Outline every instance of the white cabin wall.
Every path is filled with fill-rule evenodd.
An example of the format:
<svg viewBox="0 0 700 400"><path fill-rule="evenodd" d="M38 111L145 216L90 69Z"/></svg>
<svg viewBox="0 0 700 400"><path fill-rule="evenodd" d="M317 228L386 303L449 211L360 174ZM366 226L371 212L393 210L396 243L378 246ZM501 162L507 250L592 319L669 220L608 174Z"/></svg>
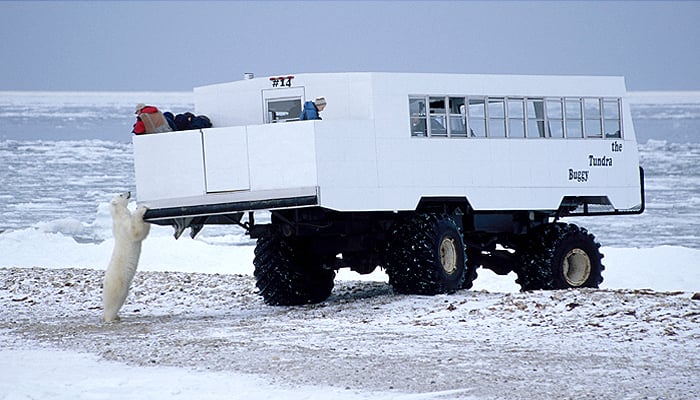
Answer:
<svg viewBox="0 0 700 400"><path fill-rule="evenodd" d="M467 194L475 209L549 209L557 207L561 199L552 195L552 188L565 188L568 195L608 195L619 208L632 208L639 194L624 188L638 186L637 151L629 108L623 101L624 152L614 155L616 165L633 165L623 171L588 167L587 154L606 155L614 139L532 139L419 138L410 136L408 95L574 96L625 97L624 78L618 77L489 76L485 75L359 73L341 74L299 74L292 80L292 88L304 87L305 101L323 95L329 104L321 114L323 121L293 122L263 126L263 90L273 89L268 77L195 88L196 113L209 115L215 127L246 125L251 191L318 186L323 206L340 210L382 210L413 209L421 196L462 196ZM592 170L590 181L585 184L568 180L567 169Z"/></svg>
<svg viewBox="0 0 700 400"><path fill-rule="evenodd" d="M630 142L631 145L634 146L636 152L636 133L634 130L630 107L626 97L622 99L623 104L622 111L622 124L624 135L624 139Z"/></svg>
<svg viewBox="0 0 700 400"><path fill-rule="evenodd" d="M317 173L316 150L313 122L303 122L288 124L270 124L250 126L246 127L247 131L248 154L251 192L278 189L314 187L318 185Z"/></svg>
<svg viewBox="0 0 700 400"><path fill-rule="evenodd" d="M362 119L367 120L372 118L373 105L371 101L372 88L370 74L364 73L350 73L346 74L303 74L296 76L293 81L293 86L303 86L305 90L305 101L313 101L316 97L323 96L327 102L325 110L320 114L323 120L353 120Z"/></svg>
<svg viewBox="0 0 700 400"><path fill-rule="evenodd" d="M321 199L324 205L330 208L341 210L360 210L371 209L377 205L377 163L373 123L368 120L346 120L342 121L325 120L319 121L298 122L299 125L313 124L315 128L316 144L316 157L318 168L318 183L321 189Z"/></svg>
<svg viewBox="0 0 700 400"><path fill-rule="evenodd" d="M609 154L613 140L472 139L468 138L415 138L410 136L409 95L459 95L524 96L596 96L625 97L624 79L620 77L555 77L487 76L433 75L431 80L420 74L391 74L375 73L373 77L377 158L377 180L384 206L403 204L409 199L418 199L422 196L444 196L470 194L470 200L476 209L519 208L523 209L556 208L561 199L551 196L551 187L569 187L571 194L596 196L606 194L619 206L632 208L635 200L628 190L611 191L610 187L636 186L638 182L636 168L623 171L600 168L591 171L591 181L584 185L568 179L568 168L592 170L587 164L587 151L598 155ZM619 165L627 165L627 158L637 159L637 147L630 145L626 152L615 155ZM627 121L629 109L625 107L623 111L626 140L635 141L631 119Z"/></svg>
<svg viewBox="0 0 700 400"><path fill-rule="evenodd" d="M214 127L253 125L264 123L264 114L263 91L276 90L275 95L284 96L285 87L273 88L269 76L251 79L194 88L195 106L195 113L207 115L211 120ZM326 98L328 105L321 115L323 119L343 120L364 119L372 119L373 104L371 100L372 88L369 73L349 73L347 74L305 74L295 75L292 81L292 88L304 88L304 102L322 96Z"/></svg>
<svg viewBox="0 0 700 400"><path fill-rule="evenodd" d="M260 83L255 80L246 80L194 88L195 100L195 114L199 115L203 114L209 117L214 127L238 126L262 123L262 102L260 94Z"/></svg>
<svg viewBox="0 0 700 400"><path fill-rule="evenodd" d="M418 95L423 94L446 95L536 96L622 96L625 92L624 77L556 76L496 75L424 74L406 74L372 73L375 92L389 94Z"/></svg>
<svg viewBox="0 0 700 400"><path fill-rule="evenodd" d="M402 118L399 111L406 113L403 124L408 126L408 114L407 96L412 95L449 95L544 96L625 96L624 78L620 77L588 77L544 76L427 74L357 73L296 74L292 82L292 87L304 87L305 95L304 101L312 100L318 96L325 96L329 106L321 114L324 119L375 119L389 123L397 118ZM263 124L263 107L262 90L273 88L269 77L250 79L195 88L195 113L208 115L215 127Z"/></svg>

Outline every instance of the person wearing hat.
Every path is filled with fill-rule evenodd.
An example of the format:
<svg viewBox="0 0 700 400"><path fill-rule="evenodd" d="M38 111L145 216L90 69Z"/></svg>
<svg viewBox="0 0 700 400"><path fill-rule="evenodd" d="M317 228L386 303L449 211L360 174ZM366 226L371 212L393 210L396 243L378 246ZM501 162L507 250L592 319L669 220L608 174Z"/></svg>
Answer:
<svg viewBox="0 0 700 400"><path fill-rule="evenodd" d="M304 107L299 117L299 120L321 120L319 113L324 110L327 103L324 97L318 97L313 101L308 101L304 103Z"/></svg>
<svg viewBox="0 0 700 400"><path fill-rule="evenodd" d="M137 116L137 120L133 127L132 133L136 134L159 133L172 131L171 128L163 114L154 106L147 105L143 103L138 103L135 109L135 113Z"/></svg>

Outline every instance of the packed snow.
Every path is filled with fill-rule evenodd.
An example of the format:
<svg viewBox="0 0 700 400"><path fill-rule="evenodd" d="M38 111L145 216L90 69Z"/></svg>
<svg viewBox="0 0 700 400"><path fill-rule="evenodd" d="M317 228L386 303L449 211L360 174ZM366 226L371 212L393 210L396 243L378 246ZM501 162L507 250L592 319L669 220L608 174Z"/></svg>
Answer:
<svg viewBox="0 0 700 400"><path fill-rule="evenodd" d="M175 112L192 110L192 93L72 93L0 92L0 179L7 190L0 192L0 365L0 399L81 399L116 398L183 399L199 398L294 399L334 398L339 399L700 399L700 222L698 218L700 166L700 92L640 92L629 95L640 144L640 157L647 176L647 211L641 216L571 219L594 233L603 245L604 281L600 289L520 292L513 274L501 277L481 268L473 289L437 297L395 295L381 270L365 276L341 270L331 297L320 304L295 307L269 307L258 297L252 273L254 243L237 227L207 227L195 238L172 238L172 229L154 226L144 243L139 269L118 324L101 323L101 281L113 247L107 202L114 193L134 189L129 128L133 122L133 104L147 100Z"/></svg>
<svg viewBox="0 0 700 400"><path fill-rule="evenodd" d="M154 226L152 234L145 242L139 270L122 313L122 323L101 323L101 281L114 241L80 243L59 233L41 232L35 228L1 234L0 310L0 392L7 398L195 398L205 394L207 398L302 399L326 396L339 399L498 398L694 398L700 394L697 377L700 372L700 299L692 299L700 289L700 250L671 246L637 249L604 247L605 281L600 289L519 293L513 276L499 276L481 269L474 289L436 297L394 295L381 270L365 277L345 270L339 274L332 297L320 304L298 307L269 307L257 295L252 274L253 244L240 237L238 245L210 243L185 236L176 241L169 228Z"/></svg>

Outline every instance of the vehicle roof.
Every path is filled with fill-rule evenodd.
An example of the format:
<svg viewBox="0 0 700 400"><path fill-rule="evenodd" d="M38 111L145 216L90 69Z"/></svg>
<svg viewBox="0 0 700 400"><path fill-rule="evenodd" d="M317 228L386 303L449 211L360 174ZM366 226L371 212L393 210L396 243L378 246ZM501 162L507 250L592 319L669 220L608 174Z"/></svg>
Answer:
<svg viewBox="0 0 700 400"><path fill-rule="evenodd" d="M389 94L409 93L418 94L459 94L508 96L512 95L531 96L623 96L626 91L624 77L620 76L548 75L479 74L380 72L336 72L334 73L317 73L283 74L241 80L198 87L194 90L207 92L230 89L271 88L270 81L279 77L293 77L293 86L320 85L334 86L345 83L359 83L364 82L371 85L375 91L380 90Z"/></svg>

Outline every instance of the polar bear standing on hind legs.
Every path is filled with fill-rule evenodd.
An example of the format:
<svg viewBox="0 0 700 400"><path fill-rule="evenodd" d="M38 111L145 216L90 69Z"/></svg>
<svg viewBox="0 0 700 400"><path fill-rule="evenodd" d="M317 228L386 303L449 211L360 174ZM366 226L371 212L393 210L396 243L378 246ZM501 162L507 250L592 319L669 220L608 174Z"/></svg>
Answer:
<svg viewBox="0 0 700 400"><path fill-rule="evenodd" d="M106 271L103 283L103 296L104 314L103 318L105 322L119 321L118 312L124 303L137 268L143 242L150 230L150 224L144 221L143 217L147 209L139 206L133 214L127 209L131 193L127 192L115 196L110 203L110 211L113 222L112 229L115 242L110 262Z"/></svg>

